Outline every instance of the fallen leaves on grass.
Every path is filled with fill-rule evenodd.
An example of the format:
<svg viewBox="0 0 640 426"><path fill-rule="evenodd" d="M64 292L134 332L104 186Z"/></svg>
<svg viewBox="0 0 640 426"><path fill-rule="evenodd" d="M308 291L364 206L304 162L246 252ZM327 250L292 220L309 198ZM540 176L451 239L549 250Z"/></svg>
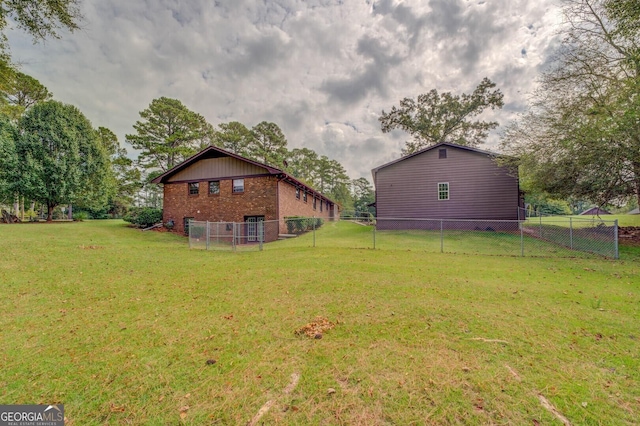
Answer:
<svg viewBox="0 0 640 426"><path fill-rule="evenodd" d="M118 406L118 405L111 403L110 406L110 411L113 412L125 412L125 405Z"/></svg>
<svg viewBox="0 0 640 426"><path fill-rule="evenodd" d="M323 333L335 327L335 324L324 317L316 317L315 320L295 330L294 334L300 336L305 335L310 338L318 339L322 338Z"/></svg>
<svg viewBox="0 0 640 426"><path fill-rule="evenodd" d="M95 245L90 245L84 246L86 245L79 245L81 246L77 246L81 249L88 250L92 250L101 249L104 247Z"/></svg>
<svg viewBox="0 0 640 426"><path fill-rule="evenodd" d="M187 413L190 408L188 405L185 405L181 407L179 411L180 411L180 417L181 419L185 419L187 417Z"/></svg>

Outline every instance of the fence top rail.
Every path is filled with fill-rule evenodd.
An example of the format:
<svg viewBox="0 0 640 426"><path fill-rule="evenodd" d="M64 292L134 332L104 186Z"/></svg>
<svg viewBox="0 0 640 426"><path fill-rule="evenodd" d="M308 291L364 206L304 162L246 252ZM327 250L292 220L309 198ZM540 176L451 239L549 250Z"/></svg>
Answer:
<svg viewBox="0 0 640 426"><path fill-rule="evenodd" d="M391 217L377 217L373 216L365 219L369 220L404 221L420 221L424 222L428 221L437 222L457 222L468 223L472 222L503 223L511 223L516 224L524 222L534 222L542 217L528 217L520 220L514 219L510 220L500 219L465 219L443 218L413 218ZM570 220L575 223L597 223L598 225L615 226L616 220L591 219L587 218L579 218L571 216L544 216L542 224L563 223L568 223ZM266 223L278 223L284 221L300 221L308 219L313 219L314 217L294 217L277 220L265 220L260 222ZM212 222L191 220L190 223L195 225L216 224L247 223L243 221L237 222L224 221ZM364 218L356 216L352 217L348 216L344 216L340 219L347 220L361 220Z"/></svg>
<svg viewBox="0 0 640 426"><path fill-rule="evenodd" d="M528 221L538 221L542 218L542 223L549 223L560 222L565 223L571 221L575 223L594 223L603 224L611 226L615 226L616 220L609 220L594 218L590 218L570 216L541 216L539 217L527 217L521 220Z"/></svg>
<svg viewBox="0 0 640 426"><path fill-rule="evenodd" d="M439 221L448 222L480 222L503 223L510 223L517 224L523 221L514 219L513 220L497 219L461 219L439 218L406 218L384 217L373 217L374 220L384 220L407 221L434 221L441 222ZM355 217L352 219L360 219ZM345 219L350 219L348 218L342 218Z"/></svg>

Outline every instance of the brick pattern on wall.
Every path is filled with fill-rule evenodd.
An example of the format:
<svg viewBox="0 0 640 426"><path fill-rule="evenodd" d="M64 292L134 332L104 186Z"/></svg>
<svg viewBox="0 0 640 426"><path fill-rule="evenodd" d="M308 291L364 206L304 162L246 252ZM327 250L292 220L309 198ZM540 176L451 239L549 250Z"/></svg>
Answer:
<svg viewBox="0 0 640 426"><path fill-rule="evenodd" d="M325 221L330 220L330 209L326 209L326 202L325 200L321 213L320 208L320 199L317 200L316 209L313 209L313 197L310 192L308 196L306 204L303 199L303 191L300 192L300 199L296 199L295 194L295 186L283 181L279 183L279 214L282 219L292 216L315 217L321 218ZM281 223L280 233L287 233L286 225Z"/></svg>
<svg viewBox="0 0 640 426"><path fill-rule="evenodd" d="M277 219L277 178L272 176L254 178L248 177L244 179L245 189L243 193L239 194L232 193L232 179L220 179L220 195L208 195L208 180L199 181L200 185L198 196L188 195L188 183L168 183L164 184L163 222L173 220L175 225L174 229L179 232L184 232L183 221L184 217L191 217L198 221L223 222L243 222L246 216L264 216L267 221Z"/></svg>

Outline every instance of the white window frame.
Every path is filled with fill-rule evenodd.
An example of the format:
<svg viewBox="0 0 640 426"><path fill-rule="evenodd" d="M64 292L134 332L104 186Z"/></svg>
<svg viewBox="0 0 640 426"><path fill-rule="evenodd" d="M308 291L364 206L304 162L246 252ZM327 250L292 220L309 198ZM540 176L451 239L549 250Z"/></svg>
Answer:
<svg viewBox="0 0 640 426"><path fill-rule="evenodd" d="M232 192L236 194L245 192L245 187L244 180L243 178L241 179L233 179L232 182Z"/></svg>
<svg viewBox="0 0 640 426"><path fill-rule="evenodd" d="M437 192L438 200L441 201L445 201L450 199L450 186L449 182L439 182L437 188ZM442 197L446 195L446 199Z"/></svg>

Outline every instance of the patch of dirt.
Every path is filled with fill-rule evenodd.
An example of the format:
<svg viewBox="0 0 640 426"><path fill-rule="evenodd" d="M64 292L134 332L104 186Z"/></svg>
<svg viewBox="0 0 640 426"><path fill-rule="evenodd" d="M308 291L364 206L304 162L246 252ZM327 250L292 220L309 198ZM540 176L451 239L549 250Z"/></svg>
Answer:
<svg viewBox="0 0 640 426"><path fill-rule="evenodd" d="M619 227L618 231L619 243L627 245L640 245L640 227Z"/></svg>
<svg viewBox="0 0 640 426"><path fill-rule="evenodd" d="M329 330L335 327L335 324L331 322L325 317L316 317L315 320L295 330L294 334L298 336L305 336L316 339L321 339L324 333Z"/></svg>
<svg viewBox="0 0 640 426"><path fill-rule="evenodd" d="M151 229L151 231L160 232L171 232L172 230L164 226L160 227Z"/></svg>

